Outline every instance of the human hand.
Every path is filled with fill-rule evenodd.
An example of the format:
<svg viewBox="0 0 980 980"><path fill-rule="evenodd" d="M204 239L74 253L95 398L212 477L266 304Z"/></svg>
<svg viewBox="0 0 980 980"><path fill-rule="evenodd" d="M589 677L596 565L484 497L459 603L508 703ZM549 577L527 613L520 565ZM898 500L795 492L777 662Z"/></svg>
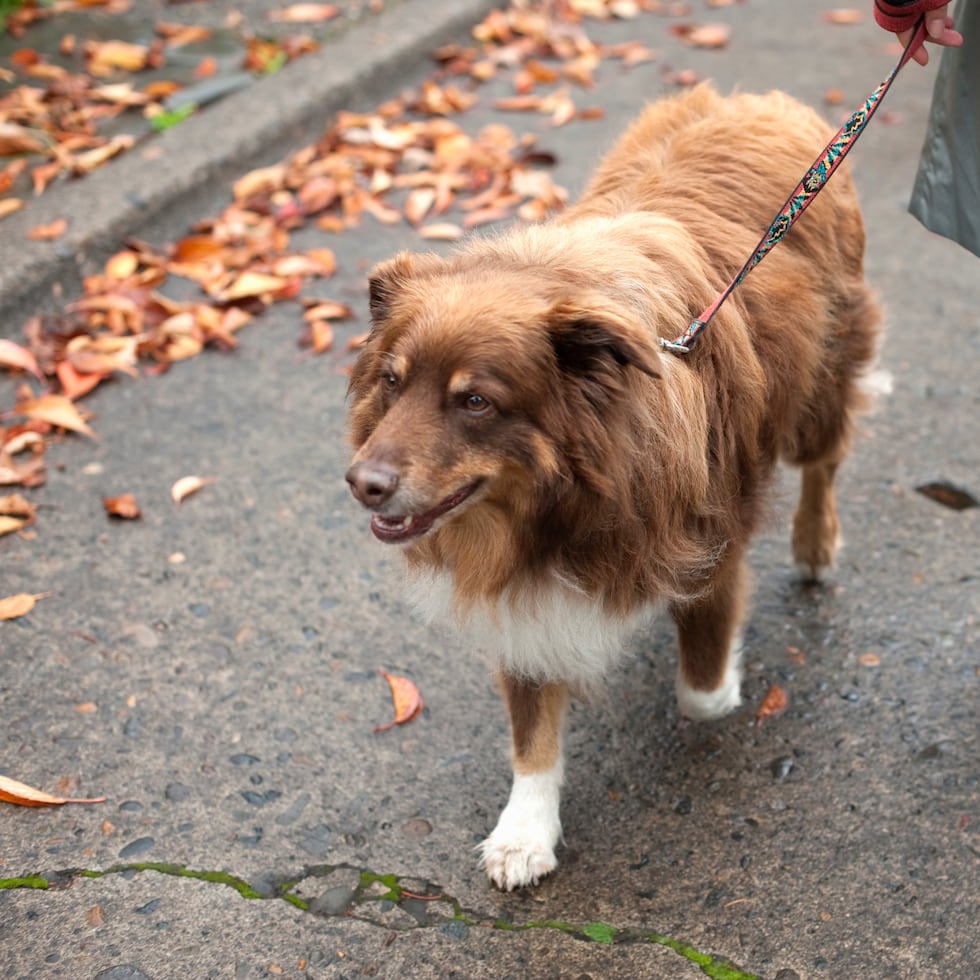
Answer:
<svg viewBox="0 0 980 980"><path fill-rule="evenodd" d="M944 6L925 13L926 40L941 46L959 47L963 42L963 36L953 28L954 22L952 17L947 14L948 4ZM912 54L912 60L923 66L928 63L929 55L924 43ZM897 32L897 37L904 47L909 43L913 29Z"/></svg>

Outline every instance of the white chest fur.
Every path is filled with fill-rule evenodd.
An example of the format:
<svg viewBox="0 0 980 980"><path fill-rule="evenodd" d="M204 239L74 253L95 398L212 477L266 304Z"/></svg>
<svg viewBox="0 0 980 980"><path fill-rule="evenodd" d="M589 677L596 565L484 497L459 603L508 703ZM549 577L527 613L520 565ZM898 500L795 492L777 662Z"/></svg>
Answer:
<svg viewBox="0 0 980 980"><path fill-rule="evenodd" d="M411 599L420 613L433 623L455 624L467 640L490 654L507 673L540 681L564 681L589 687L600 679L620 656L629 637L649 621L655 611L652 605L625 617L612 616L605 612L599 603L556 578L549 586L524 592L509 591L494 606L478 606L469 611L461 610L454 598L452 579L447 572L414 577L411 584Z"/></svg>

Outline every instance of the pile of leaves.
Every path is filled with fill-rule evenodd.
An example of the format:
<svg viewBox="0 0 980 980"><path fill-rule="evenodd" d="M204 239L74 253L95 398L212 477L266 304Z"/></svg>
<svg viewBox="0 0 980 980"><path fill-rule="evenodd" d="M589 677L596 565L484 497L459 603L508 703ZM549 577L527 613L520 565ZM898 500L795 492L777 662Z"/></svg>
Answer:
<svg viewBox="0 0 980 980"><path fill-rule="evenodd" d="M350 307L310 289L311 281L328 279L337 268L334 253L328 246L302 250L292 246L292 232L311 225L338 234L367 218L384 224L409 223L426 239L453 239L479 224L506 219L535 221L564 206L567 194L547 172L555 157L537 148L534 135L518 136L509 126L492 123L473 136L455 119L475 103L482 84L498 76L512 81L513 93L493 103L499 110L544 113L554 126L601 116L600 108L577 106L578 94L592 88L597 66L611 60L626 68L656 56L637 41L606 48L590 39L584 27L585 17L628 17L664 7L655 0L557 0L549 4L521 3L493 12L472 31L472 44L448 46L435 53L437 68L421 87L363 114L340 112L320 140L275 165L248 172L233 185L231 201L220 215L200 222L186 237L160 248L132 239L96 274L85 279L84 293L56 315L34 315L24 327L24 344L0 340L0 366L23 375L12 407L0 415L0 485L39 486L45 479L44 455L52 432L67 430L93 436L79 399L115 374L155 374L208 348L235 349L238 332L270 304L290 299L301 303L304 327L299 343L314 355L334 348L334 323L354 316ZM0 532L21 531L33 521L33 511L20 497L0 507ZM674 23L674 33L693 44L717 46L717 34L701 39L686 26ZM688 5L672 3L665 12L679 18L688 12ZM352 350L361 340L355 335L346 344Z"/></svg>
<svg viewBox="0 0 980 980"><path fill-rule="evenodd" d="M195 109L193 104L169 110L167 101L184 87L182 83L159 76L173 50L209 41L213 31L200 25L160 22L155 25L154 38L146 44L119 40L83 40L71 34L63 35L57 52L43 52L27 45L16 50L9 59L10 67L0 69L0 81L10 88L0 96L0 158L13 158L0 169L0 219L24 206L24 199L13 192L29 180L33 194L41 194L55 179L83 176L136 145L137 137L128 132L106 134L106 123L126 113L140 112L151 123L145 133L171 126ZM271 72L288 62L319 47L309 35L288 36L277 40L246 35L242 40L241 68L260 74ZM27 3L6 16L7 32L20 38L30 24L66 11L96 9L115 14L129 7L129 0L60 0L52 4ZM199 80L217 71L215 59L203 53L193 74ZM41 230L35 237L56 237L64 228ZM153 80L139 81L139 75L155 69Z"/></svg>

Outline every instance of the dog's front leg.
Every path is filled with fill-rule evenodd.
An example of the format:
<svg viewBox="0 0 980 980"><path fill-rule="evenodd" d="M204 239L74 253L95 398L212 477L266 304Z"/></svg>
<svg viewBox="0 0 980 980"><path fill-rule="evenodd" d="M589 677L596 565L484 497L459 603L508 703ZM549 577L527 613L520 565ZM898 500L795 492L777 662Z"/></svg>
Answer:
<svg viewBox="0 0 980 980"><path fill-rule="evenodd" d="M491 880L506 891L535 884L557 866L555 850L561 836L559 809L563 769L562 734L569 693L564 683L536 683L503 674L501 680L511 722L513 749L513 783L509 800L490 836L481 844L482 862Z"/></svg>

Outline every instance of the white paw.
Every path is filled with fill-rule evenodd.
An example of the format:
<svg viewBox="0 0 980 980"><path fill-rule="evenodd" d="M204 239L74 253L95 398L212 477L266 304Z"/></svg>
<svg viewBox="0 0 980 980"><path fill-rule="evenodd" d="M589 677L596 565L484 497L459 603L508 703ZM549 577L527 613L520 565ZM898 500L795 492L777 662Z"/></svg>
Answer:
<svg viewBox="0 0 980 980"><path fill-rule="evenodd" d="M559 807L562 766L559 761L551 770L533 774L515 774L509 801L502 813L494 830L480 846L481 862L491 880L500 888L507 891L536 884L557 867L555 848L561 838Z"/></svg>
<svg viewBox="0 0 980 980"><path fill-rule="evenodd" d="M495 831L480 846L482 856L481 863L492 882L505 891L536 885L557 867L557 859L554 852L554 845L543 839L509 839Z"/></svg>
<svg viewBox="0 0 980 980"><path fill-rule="evenodd" d="M730 653L723 682L715 690L705 691L690 687L679 669L676 680L676 694L679 711L683 717L697 721L717 719L728 714L741 704L740 688L741 682L740 649L736 644Z"/></svg>

